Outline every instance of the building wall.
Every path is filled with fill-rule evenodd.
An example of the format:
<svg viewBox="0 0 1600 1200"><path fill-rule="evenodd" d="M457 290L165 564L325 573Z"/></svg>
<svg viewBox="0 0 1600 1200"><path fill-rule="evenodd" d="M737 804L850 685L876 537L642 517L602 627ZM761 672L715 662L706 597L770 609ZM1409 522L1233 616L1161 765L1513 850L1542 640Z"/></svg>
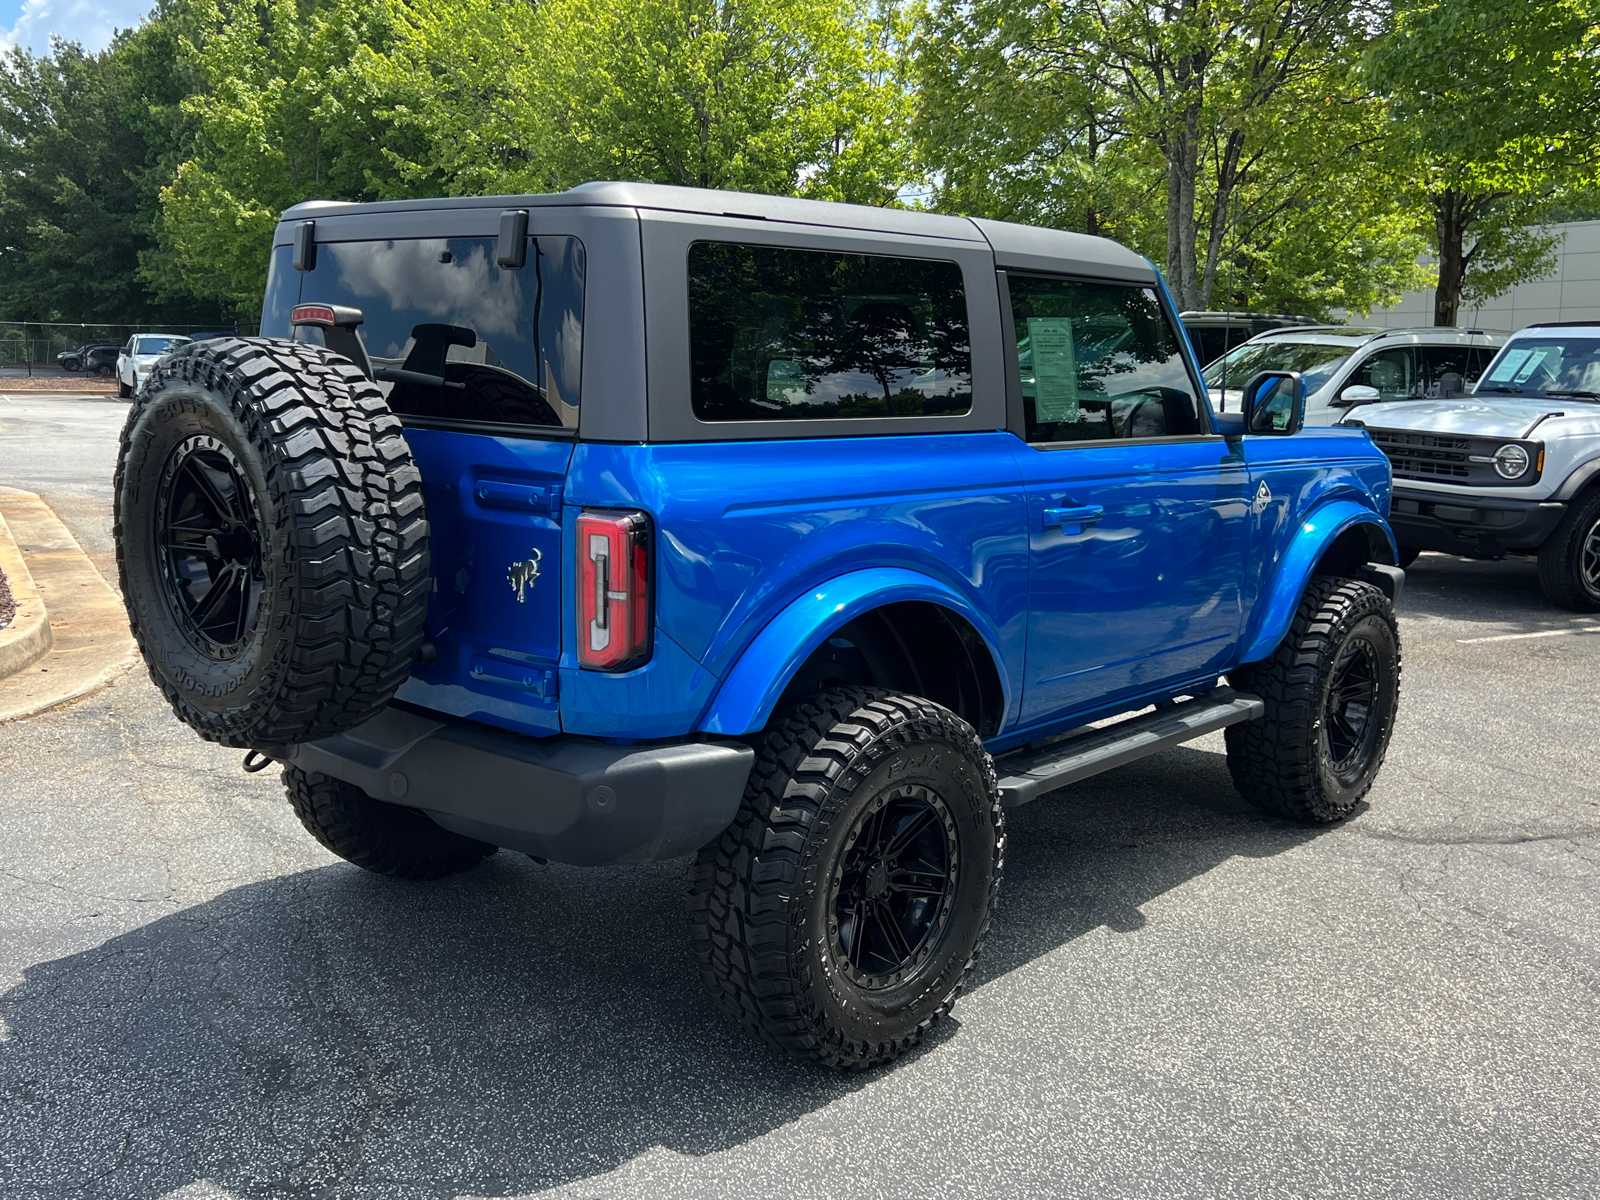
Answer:
<svg viewBox="0 0 1600 1200"><path fill-rule="evenodd" d="M1518 286L1473 310L1463 306L1458 315L1458 327L1513 331L1532 323L1551 321L1600 320L1600 221L1586 221L1551 226L1563 235L1554 272L1544 278ZM1434 289L1406 293L1394 308L1374 310L1366 317L1351 313L1347 319L1353 324L1391 328L1433 325Z"/></svg>

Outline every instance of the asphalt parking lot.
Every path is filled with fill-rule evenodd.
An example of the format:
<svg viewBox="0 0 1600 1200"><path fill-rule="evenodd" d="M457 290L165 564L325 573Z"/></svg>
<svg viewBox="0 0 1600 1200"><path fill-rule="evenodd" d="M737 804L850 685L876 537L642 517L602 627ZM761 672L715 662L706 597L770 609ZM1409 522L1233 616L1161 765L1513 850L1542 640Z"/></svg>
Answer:
<svg viewBox="0 0 1600 1200"><path fill-rule="evenodd" d="M434 1198L540 1194L567 1197L1588 1197L1600 1190L1600 622L1550 607L1528 562L1471 563L1426 554L1412 569L1401 613L1406 675L1394 743L1368 808L1340 827L1313 831L1256 815L1232 790L1216 736L1089 781L1014 813L1000 909L973 988L932 1042L895 1067L844 1078L778 1059L713 1013L688 953L685 862L592 870L540 865L504 851L470 874L430 885L380 880L332 858L299 829L274 777L241 773L238 752L203 744L176 722L144 676L0 733L0 1192L10 1200L65 1197ZM0 397L0 482L43 493L108 574L110 471L123 402Z"/></svg>

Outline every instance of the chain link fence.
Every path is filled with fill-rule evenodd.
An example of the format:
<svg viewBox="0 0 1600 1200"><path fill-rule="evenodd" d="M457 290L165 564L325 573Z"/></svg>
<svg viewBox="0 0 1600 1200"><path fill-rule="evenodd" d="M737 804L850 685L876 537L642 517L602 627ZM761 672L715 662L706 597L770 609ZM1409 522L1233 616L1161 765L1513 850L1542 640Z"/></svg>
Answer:
<svg viewBox="0 0 1600 1200"><path fill-rule="evenodd" d="M257 332L256 324L243 322L224 325L48 323L40 322L0 322L0 368L20 369L29 372L52 372L60 369L59 356L95 345L122 346L135 333L203 334L230 333L253 335Z"/></svg>

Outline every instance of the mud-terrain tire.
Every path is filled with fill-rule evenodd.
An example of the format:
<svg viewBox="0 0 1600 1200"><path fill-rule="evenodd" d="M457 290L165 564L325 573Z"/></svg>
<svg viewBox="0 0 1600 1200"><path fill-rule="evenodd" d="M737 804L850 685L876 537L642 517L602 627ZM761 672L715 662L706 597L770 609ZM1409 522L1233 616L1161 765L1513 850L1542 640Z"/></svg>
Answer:
<svg viewBox="0 0 1600 1200"><path fill-rule="evenodd" d="M308 832L329 851L361 868L379 874L414 880L432 879L468 870L496 851L498 847L448 831L413 809L374 799L356 786L287 764L282 774L291 806Z"/></svg>
<svg viewBox="0 0 1600 1200"><path fill-rule="evenodd" d="M1600 611L1600 487L1580 497L1573 503L1538 551L1538 571L1540 584L1546 596L1552 603L1572 611L1587 612Z"/></svg>
<svg viewBox="0 0 1600 1200"><path fill-rule="evenodd" d="M422 637L430 586L427 531L420 477L400 425L378 390L352 363L322 348L284 341L227 337L185 346L157 366L128 413L116 472L115 533L119 579L134 634L153 678L182 720L209 740L236 747L269 747L315 740L350 729L377 713L405 680Z"/></svg>
<svg viewBox="0 0 1600 1200"><path fill-rule="evenodd" d="M1236 787L1248 800L1269 811L1306 823L1328 823L1346 818L1367 794L1384 760L1398 705L1401 664L1400 639L1391 601L1373 584L1350 579L1313 577L1286 635L1271 658L1230 671L1229 682L1238 690L1260 696L1266 704L1263 718L1229 726L1225 732L1228 765Z"/></svg>
<svg viewBox="0 0 1600 1200"><path fill-rule="evenodd" d="M691 873L690 906L695 954L718 1003L751 1033L797 1056L836 1068L863 1069L888 1061L912 1048L951 1008L967 980L991 919L1003 871L1004 827L995 769L978 736L966 722L931 700L852 685L815 693L772 723L762 738L740 811L730 827L700 851Z"/></svg>

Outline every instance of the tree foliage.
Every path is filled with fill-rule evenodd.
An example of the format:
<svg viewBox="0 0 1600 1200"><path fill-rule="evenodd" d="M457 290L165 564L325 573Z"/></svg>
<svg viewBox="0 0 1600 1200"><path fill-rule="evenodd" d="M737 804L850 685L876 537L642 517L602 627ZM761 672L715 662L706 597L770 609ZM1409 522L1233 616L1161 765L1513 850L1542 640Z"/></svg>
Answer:
<svg viewBox="0 0 1600 1200"><path fill-rule="evenodd" d="M1431 246L1441 262L1441 316L1543 269L1551 246L1536 225L1554 211L1594 211L1596 0L768 0L160 0L145 22L96 55L63 43L44 56L10 52L0 66L0 316L89 320L205 320L254 313L261 296L269 234L282 209L307 198L361 199L562 189L594 178L626 178L888 205L925 193L937 208L1107 234L1162 263L1180 304L1326 313L1371 308L1424 281L1417 256Z"/></svg>
<svg viewBox="0 0 1600 1200"><path fill-rule="evenodd" d="M1367 62L1367 83L1388 103L1388 146L1440 265L1434 321L1453 326L1461 302L1478 302L1550 269L1555 239L1536 230L1537 222L1595 183L1600 149L1600 5L1593 0L1396 0L1387 35L1376 42Z"/></svg>

